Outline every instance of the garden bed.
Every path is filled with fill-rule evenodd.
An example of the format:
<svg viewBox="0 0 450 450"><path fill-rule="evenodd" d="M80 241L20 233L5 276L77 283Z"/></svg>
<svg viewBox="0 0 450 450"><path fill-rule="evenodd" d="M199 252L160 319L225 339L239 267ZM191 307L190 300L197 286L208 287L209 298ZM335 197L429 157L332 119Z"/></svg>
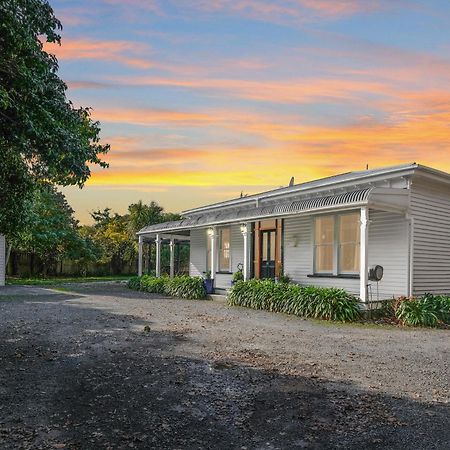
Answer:
<svg viewBox="0 0 450 450"><path fill-rule="evenodd" d="M203 278L199 277L182 276L178 276L171 278L166 276L156 277L148 275L143 275L145 276L131 278L128 282L128 287L131 289L152 293L156 293L180 298L187 299L201 300L207 298L206 291Z"/></svg>
<svg viewBox="0 0 450 450"><path fill-rule="evenodd" d="M291 283L275 283L269 280L238 281L229 292L228 303L232 306L240 306L295 315L301 317L348 322L380 323L406 326L441 327L446 328L450 323L450 297L427 294L419 298L402 298L383 302L383 306L375 314L375 318L363 320L360 301L354 296L341 289L309 286L301 286Z"/></svg>

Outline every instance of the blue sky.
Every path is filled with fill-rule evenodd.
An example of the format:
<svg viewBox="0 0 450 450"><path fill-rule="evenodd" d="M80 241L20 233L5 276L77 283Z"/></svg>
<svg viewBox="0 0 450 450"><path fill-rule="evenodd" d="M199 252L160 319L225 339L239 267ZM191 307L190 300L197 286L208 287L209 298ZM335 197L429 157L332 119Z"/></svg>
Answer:
<svg viewBox="0 0 450 450"><path fill-rule="evenodd" d="M103 140L111 144L108 171L94 168L92 178L82 191L69 187L65 192L82 222L89 221L89 210L108 206L122 213L131 202L156 200L172 212L203 204L284 185L295 175L297 182L350 170L415 161L450 171L449 145L450 91L450 5L447 1L267 0L142 0L66 1L58 0L51 3L64 26L62 47L47 46L59 58L61 75L69 87L68 96L78 105L93 107L93 117L101 122Z"/></svg>

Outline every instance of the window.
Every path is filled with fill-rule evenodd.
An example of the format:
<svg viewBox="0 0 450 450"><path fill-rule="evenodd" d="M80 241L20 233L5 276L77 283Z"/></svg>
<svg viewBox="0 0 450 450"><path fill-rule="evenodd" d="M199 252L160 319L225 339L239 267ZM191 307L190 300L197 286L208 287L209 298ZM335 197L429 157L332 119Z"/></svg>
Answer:
<svg viewBox="0 0 450 450"><path fill-rule="evenodd" d="M223 228L219 230L219 271L224 272L231 272L230 244L230 228Z"/></svg>
<svg viewBox="0 0 450 450"><path fill-rule="evenodd" d="M339 216L339 273L358 273L360 265L360 219L359 214L348 214Z"/></svg>
<svg viewBox="0 0 450 450"><path fill-rule="evenodd" d="M334 221L334 216L325 216L321 217L317 217L315 223L315 266L314 271L317 273L333 273L334 245L334 230L335 226Z"/></svg>
<svg viewBox="0 0 450 450"><path fill-rule="evenodd" d="M206 272L211 271L211 238L207 233L206 240L207 255L206 266Z"/></svg>
<svg viewBox="0 0 450 450"><path fill-rule="evenodd" d="M314 272L320 274L358 274L360 265L360 219L359 214L355 213L338 215L317 217L315 221L314 262Z"/></svg>

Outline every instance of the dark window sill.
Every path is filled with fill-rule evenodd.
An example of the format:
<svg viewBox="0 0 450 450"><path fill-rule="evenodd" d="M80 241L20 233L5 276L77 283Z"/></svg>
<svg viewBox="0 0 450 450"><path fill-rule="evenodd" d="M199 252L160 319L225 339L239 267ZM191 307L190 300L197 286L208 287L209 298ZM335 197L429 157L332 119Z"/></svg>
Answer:
<svg viewBox="0 0 450 450"><path fill-rule="evenodd" d="M336 275L330 274L310 274L306 276L309 278L334 278L353 279L360 279L360 276L355 274L356 275L348 274L340 274Z"/></svg>

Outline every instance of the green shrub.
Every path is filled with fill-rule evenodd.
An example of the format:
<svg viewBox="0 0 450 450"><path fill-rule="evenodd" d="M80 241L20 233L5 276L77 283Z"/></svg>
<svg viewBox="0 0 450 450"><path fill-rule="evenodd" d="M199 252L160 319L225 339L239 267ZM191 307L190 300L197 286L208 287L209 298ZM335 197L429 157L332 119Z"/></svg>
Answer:
<svg viewBox="0 0 450 450"><path fill-rule="evenodd" d="M447 324L450 324L450 297L442 295L425 294L420 301L429 305L433 310L439 320Z"/></svg>
<svg viewBox="0 0 450 450"><path fill-rule="evenodd" d="M418 326L435 327L438 323L438 317L435 311L434 305L430 302L423 299L410 298L412 299L405 298L401 298L394 304L394 312L395 316L403 325L412 326Z"/></svg>
<svg viewBox="0 0 450 450"><path fill-rule="evenodd" d="M148 275L144 275L141 279L140 290L151 293L155 293L164 294L165 292L165 286L167 277L155 277Z"/></svg>
<svg viewBox="0 0 450 450"><path fill-rule="evenodd" d="M303 287L294 284L276 283L270 280L252 280L236 282L231 291L227 300L231 306L242 306L257 309L265 310L321 319L341 321L353 321L359 318L360 314L358 300L353 296L340 289L329 288Z"/></svg>
<svg viewBox="0 0 450 450"><path fill-rule="evenodd" d="M172 278L166 276L158 277L147 275L130 279L127 285L131 289L140 290L145 292L163 294L186 299L206 299L206 291L202 277L179 276Z"/></svg>
<svg viewBox="0 0 450 450"><path fill-rule="evenodd" d="M426 294L422 297L416 298L408 298L402 297L393 302L391 310L394 317L404 325L413 326L436 327L441 322L448 324L450 323L450 297L430 294Z"/></svg>
<svg viewBox="0 0 450 450"><path fill-rule="evenodd" d="M141 281L141 277L136 276L129 279L127 283L127 287L134 290L140 290Z"/></svg>
<svg viewBox="0 0 450 450"><path fill-rule="evenodd" d="M178 276L173 278L167 278L165 284L165 293L168 295L180 298L189 299L206 299L206 291L203 279L202 277Z"/></svg>

